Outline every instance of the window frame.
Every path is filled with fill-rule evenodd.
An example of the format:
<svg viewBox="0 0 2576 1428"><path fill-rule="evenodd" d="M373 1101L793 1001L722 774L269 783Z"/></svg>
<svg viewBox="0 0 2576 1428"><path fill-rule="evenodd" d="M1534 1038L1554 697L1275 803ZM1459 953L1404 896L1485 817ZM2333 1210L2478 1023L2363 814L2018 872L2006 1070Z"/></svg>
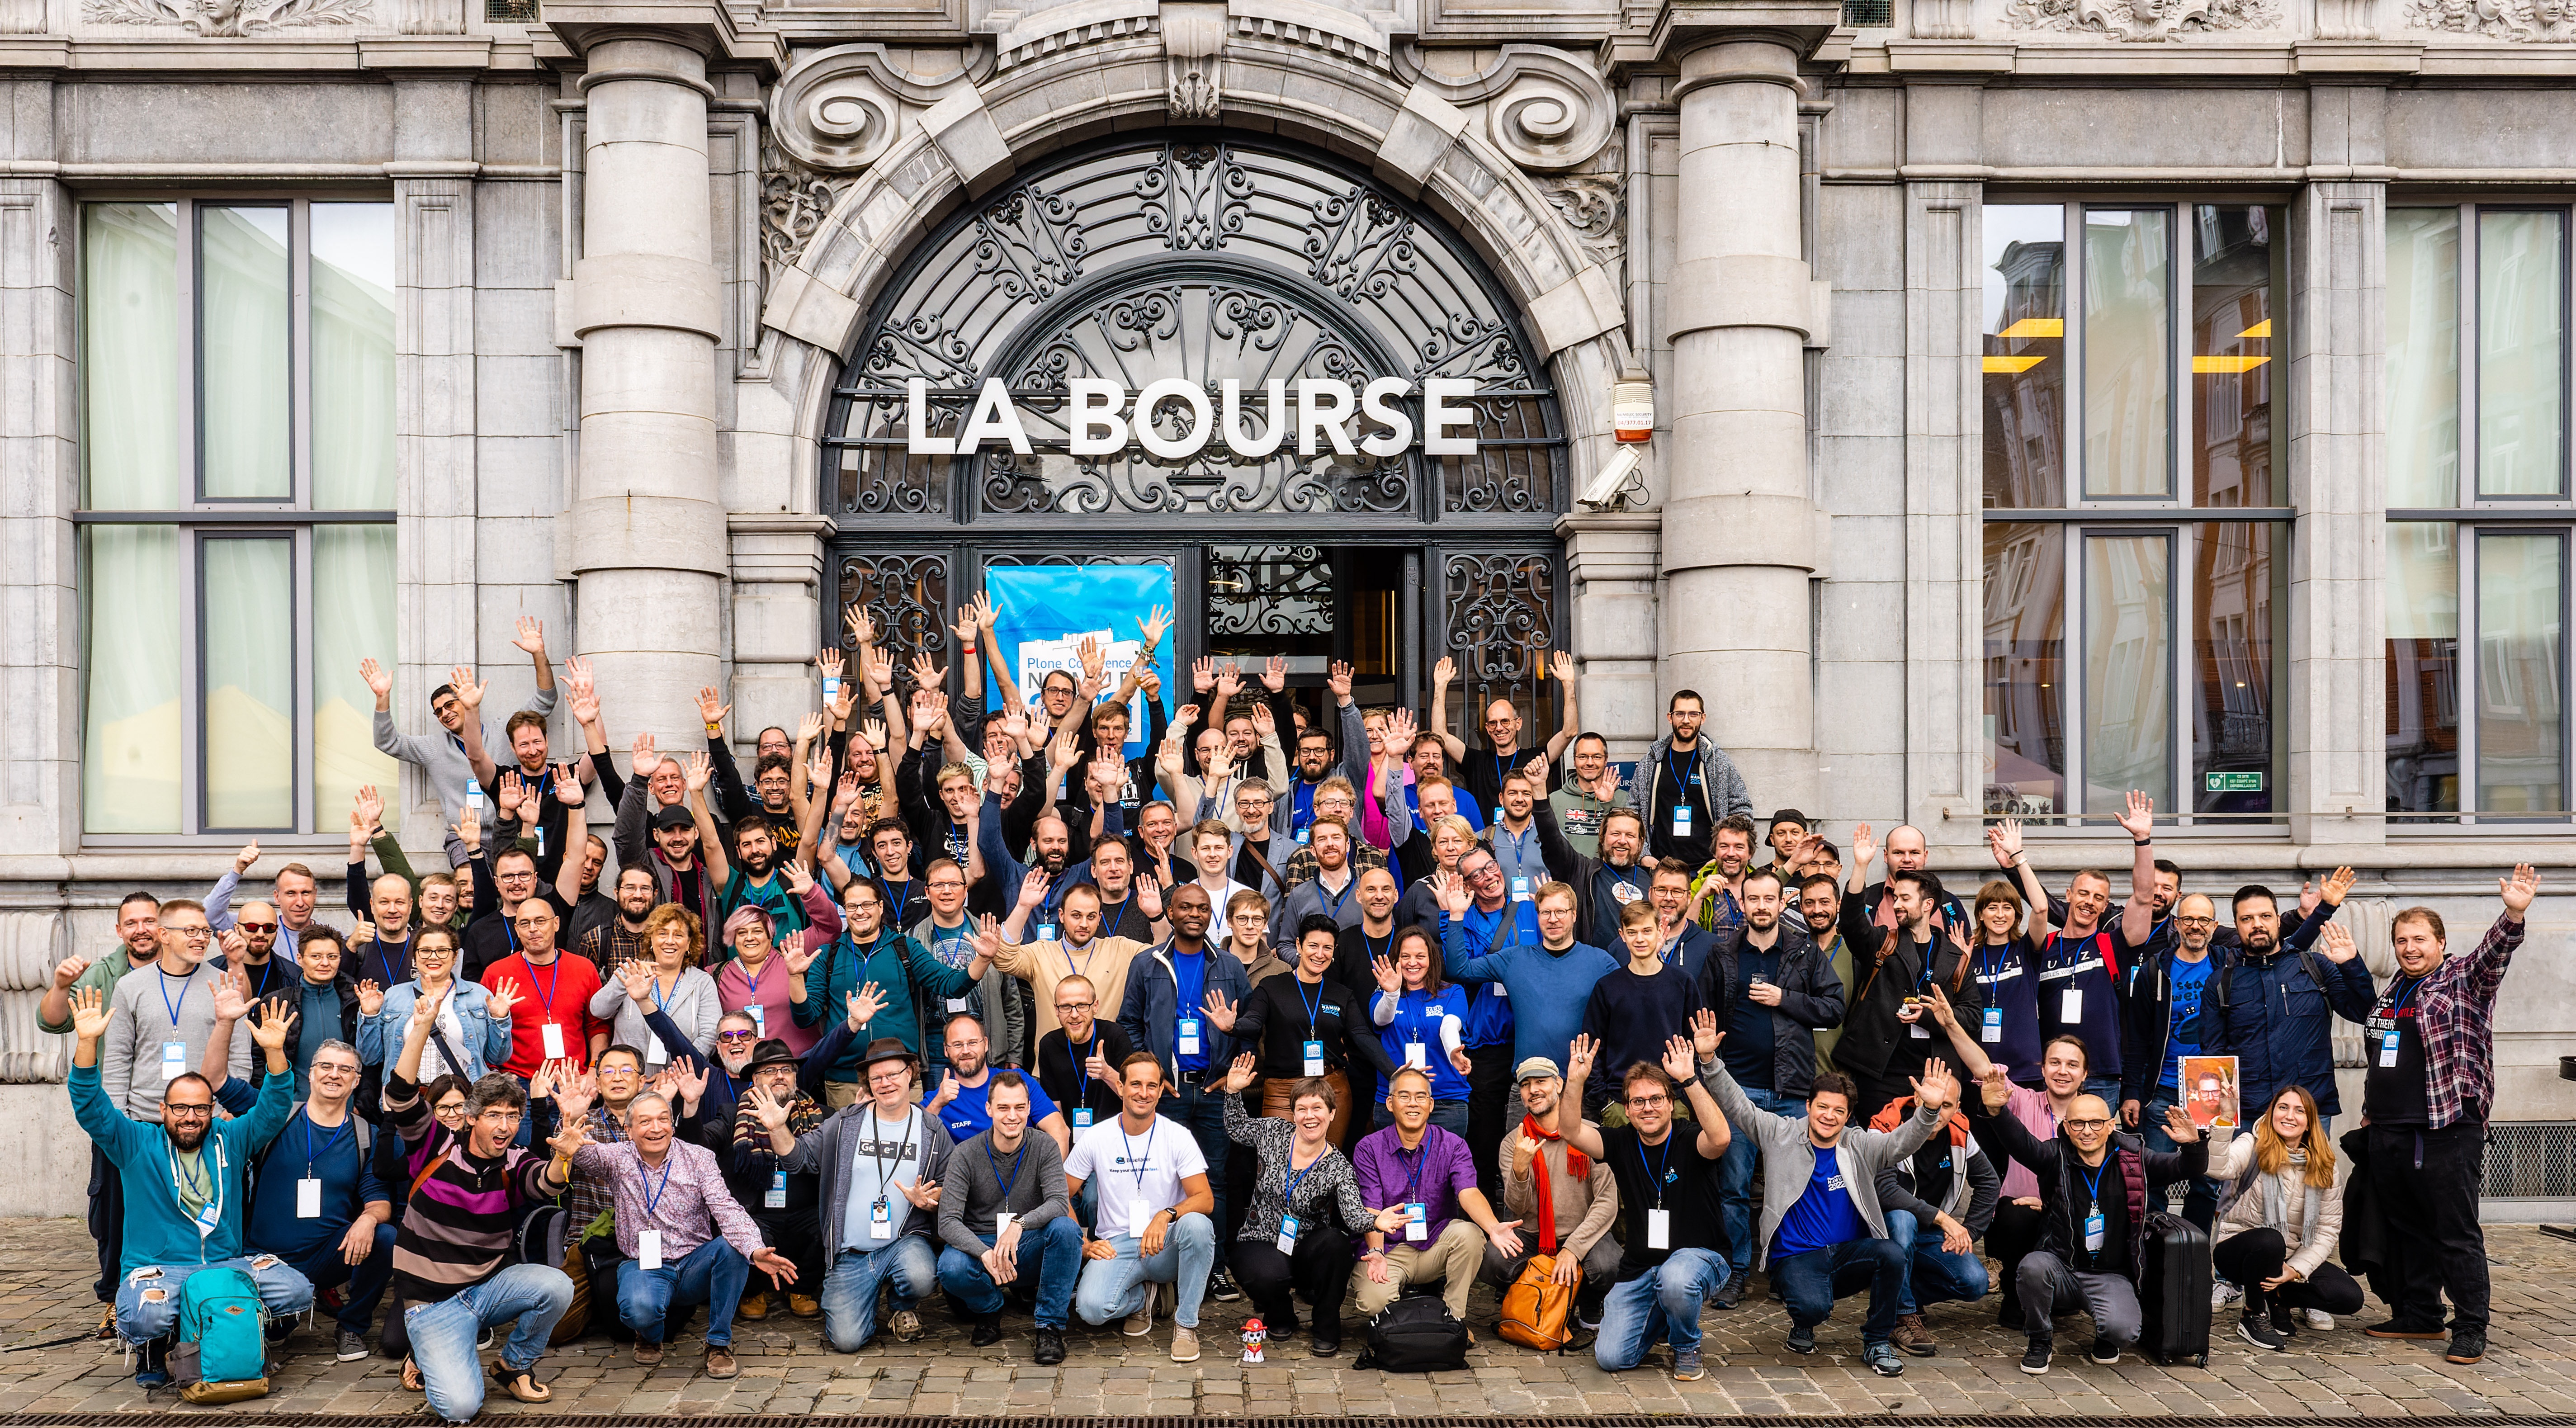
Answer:
<svg viewBox="0 0 2576 1428"><path fill-rule="evenodd" d="M311 208L315 203L395 204L390 187L288 190L117 190L76 194L72 265L82 284L73 292L75 401L80 458L74 528L138 524L175 528L180 568L173 579L181 605L171 617L186 632L180 692L180 827L173 833L112 833L88 831L86 789L82 794L81 846L88 848L228 847L253 837L283 848L324 848L338 843L315 803L315 528L339 524L399 526L396 509L314 509L313 502ZM87 268L88 206L116 204L174 204L177 224L176 325L172 359L187 364L176 387L184 424L178 448L180 504L161 508L100 510L89 508ZM289 214L289 498L207 497L203 488L204 355L199 306L202 265L198 208L283 207ZM282 652L290 662L293 824L289 828L237 827L215 823L210 816L203 686L208 656L202 594L207 541L281 536L290 540L291 627ZM86 742L90 691L88 600L94 577L86 539L75 543L76 647L83 653L75 725ZM394 253L398 293L402 267L398 213Z"/></svg>
<svg viewBox="0 0 2576 1428"><path fill-rule="evenodd" d="M2200 549L2209 527L2254 522L2278 528L2274 562L2292 560L2298 510L2290 505L2196 506L2189 443L2201 404L2194 366L2196 208L2272 208L2281 218L2273 242L2289 246L2293 198L2282 193L2200 194L2154 191L2135 195L2038 193L1989 188L1980 201L1979 264L1983 266L1983 210L1999 206L2057 206L2063 209L2063 396L2059 405L2060 507L1980 506L1983 523L2059 523L2065 531L2060 716L2063 721L2066 804L2032 830L2078 836L2091 826L2109 826L2120 809L2087 806L2091 653L2085 648L2085 541L2090 537L2164 535L2167 549L2170 720L2164 784L2157 792L2159 826L2225 838L2288 837L2285 731L2287 645L2274 641L2270 706L2275 727L2269 814L2195 813L2199 791L2190 787L2198 668L2194 599ZM2090 211L2166 211L2168 420L2163 445L2167 483L2164 495L2086 495L2086 221ZM2295 245L2283 254L2283 285L2271 295L2273 361L2284 364L2295 350ZM2290 393L2285 379L2276 384L2271 406L2276 427L2288 419Z"/></svg>

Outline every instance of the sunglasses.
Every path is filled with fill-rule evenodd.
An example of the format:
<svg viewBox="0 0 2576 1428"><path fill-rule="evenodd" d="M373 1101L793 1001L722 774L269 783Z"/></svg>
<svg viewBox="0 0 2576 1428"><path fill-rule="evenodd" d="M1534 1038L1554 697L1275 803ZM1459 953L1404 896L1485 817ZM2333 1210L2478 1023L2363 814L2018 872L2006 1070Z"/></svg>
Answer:
<svg viewBox="0 0 2576 1428"><path fill-rule="evenodd" d="M723 1031L718 1034L718 1039L725 1041L750 1041L756 1038L756 1031Z"/></svg>
<svg viewBox="0 0 2576 1428"><path fill-rule="evenodd" d="M273 933L279 928L278 922L255 922L243 920L237 922L237 926L244 934Z"/></svg>

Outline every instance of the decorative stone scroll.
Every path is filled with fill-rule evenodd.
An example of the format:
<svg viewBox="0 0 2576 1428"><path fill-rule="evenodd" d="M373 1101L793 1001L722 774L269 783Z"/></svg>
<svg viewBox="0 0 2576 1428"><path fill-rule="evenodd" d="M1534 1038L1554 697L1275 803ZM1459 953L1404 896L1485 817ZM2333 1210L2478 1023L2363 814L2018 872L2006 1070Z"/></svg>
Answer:
<svg viewBox="0 0 2576 1428"><path fill-rule="evenodd" d="M1592 64L1542 44L1503 44L1494 63L1472 77L1460 78L1423 69L1419 50L1406 51L1407 77L1431 86L1446 100L1462 108L1482 110L1488 139L1519 166L1538 172L1567 172L1581 167L1603 148L1616 129L1617 105Z"/></svg>
<svg viewBox="0 0 2576 1428"><path fill-rule="evenodd" d="M851 44L824 49L806 58L777 83L770 98L770 130L789 159L819 173L844 174L866 168L896 143L925 110L974 80L960 52L958 68L926 74L903 68L878 44Z"/></svg>
<svg viewBox="0 0 2576 1428"><path fill-rule="evenodd" d="M774 281L778 271L794 263L853 178L820 176L785 152L774 131L764 135L761 150L761 198L760 241L765 281Z"/></svg>

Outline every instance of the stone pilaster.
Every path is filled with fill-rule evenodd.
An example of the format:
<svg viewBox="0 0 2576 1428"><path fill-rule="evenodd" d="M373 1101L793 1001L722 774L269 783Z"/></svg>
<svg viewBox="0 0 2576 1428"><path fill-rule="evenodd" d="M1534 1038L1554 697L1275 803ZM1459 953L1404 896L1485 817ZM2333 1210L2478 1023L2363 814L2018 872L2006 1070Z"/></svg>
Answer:
<svg viewBox="0 0 2576 1428"><path fill-rule="evenodd" d="M1580 703L1586 728L1604 735L1614 760L1638 759L1664 730L1656 678L1657 584L1661 518L1656 512L1581 512L1559 518L1556 532L1564 541L1573 597L1571 613L1572 649L1580 652Z"/></svg>
<svg viewBox="0 0 2576 1428"><path fill-rule="evenodd" d="M399 616L393 712L397 728L417 735L435 730L427 699L457 661L478 662L479 517L473 182L463 177L411 177L396 179L398 379L396 409ZM402 765L401 834L408 849L435 849L443 842L440 802L417 765ZM523 657L512 670L477 668L478 676L531 684ZM500 718L509 712L505 694L486 704Z"/></svg>
<svg viewBox="0 0 2576 1428"><path fill-rule="evenodd" d="M0 497L0 677L0 725L10 732L0 743L0 853L57 855L77 848L79 832L79 668L76 533L70 520L80 485L72 259L78 211L62 184L48 177L0 177Z"/></svg>
<svg viewBox="0 0 2576 1428"><path fill-rule="evenodd" d="M1981 840L1986 755L1982 721L1980 584L1982 479L1980 361L1980 183L1918 182L1905 185L1905 618L1908 638L1893 654L1904 662L1906 809L1929 841L1973 849Z"/></svg>

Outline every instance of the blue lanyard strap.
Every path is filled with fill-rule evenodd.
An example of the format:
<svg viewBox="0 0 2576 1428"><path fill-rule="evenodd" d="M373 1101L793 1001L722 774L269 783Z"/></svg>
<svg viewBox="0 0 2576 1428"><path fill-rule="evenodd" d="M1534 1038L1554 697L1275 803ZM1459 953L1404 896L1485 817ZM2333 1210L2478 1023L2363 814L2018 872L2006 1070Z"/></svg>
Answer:
<svg viewBox="0 0 2576 1428"><path fill-rule="evenodd" d="M1077 1106L1088 1106L1088 1081L1087 1060L1099 1046L1100 1034L1096 1022L1094 1032L1078 1054L1068 1036L1066 1044L1068 1056L1073 1063L1074 1073L1077 1079Z"/></svg>
<svg viewBox="0 0 2576 1428"><path fill-rule="evenodd" d="M329 1153L350 1130L350 1123L345 1117L330 1137L323 1142L318 1153L313 1142L313 1125L307 1114L299 1117L302 1122L302 1135L307 1157L308 1178L315 1174L314 1167L320 1155Z"/></svg>
<svg viewBox="0 0 2576 1428"><path fill-rule="evenodd" d="M1336 895L1325 892L1319 875L1316 881L1319 902L1330 899L1326 907L1327 913L1337 919L1356 887L1359 876L1354 872L1347 877L1340 893Z"/></svg>
<svg viewBox="0 0 2576 1428"><path fill-rule="evenodd" d="M639 1171L639 1184L642 1190L645 1210L648 1217L654 1214L659 1200L668 1187L676 1157L675 1149L667 1154L662 1167L661 1184L657 1187L653 1184L649 1171Z"/></svg>
<svg viewBox="0 0 2576 1428"><path fill-rule="evenodd" d="M1300 1183L1324 1158L1323 1153L1319 1153L1315 1161L1311 1162L1305 1169L1284 1171L1283 1210L1293 1213L1294 1196Z"/></svg>
<svg viewBox="0 0 2576 1428"><path fill-rule="evenodd" d="M1306 995L1306 984L1292 975L1292 980L1296 981L1301 1004L1305 1008L1308 1022L1308 1039L1314 1039L1316 1025L1323 1002L1322 983L1318 982L1315 989L1316 995L1310 1003Z"/></svg>
<svg viewBox="0 0 2576 1428"><path fill-rule="evenodd" d="M175 1002L171 998L168 988L171 979L165 970L155 967L159 979L157 985L174 1033L178 1030L179 1021L178 1012L185 1003L188 991L193 982L193 967L187 977L180 978L180 991Z"/></svg>
<svg viewBox="0 0 2576 1428"><path fill-rule="evenodd" d="M2103 1165L2096 1167L2088 1174L2079 1168L2078 1173L2085 1175L2088 1199L2098 1212L2099 1202L2098 1187L2103 1174L2110 1162L2110 1157L2106 1155Z"/></svg>
<svg viewBox="0 0 2576 1428"><path fill-rule="evenodd" d="M1002 1204L1006 1205L1015 1188L1028 1148L1025 1137L1014 1158L1011 1172L1006 1182L1003 1177L988 1134L985 1141L984 1149L995 1180L1001 1186Z"/></svg>
<svg viewBox="0 0 2576 1428"><path fill-rule="evenodd" d="M1404 1204L1419 1202L1419 1186L1427 1158L1429 1127L1425 1128L1423 1145L1415 1151L1412 1163L1408 1170L1408 1177ZM1404 1152L1400 1149L1396 1149L1394 1155L1400 1166L1404 1164Z"/></svg>
<svg viewBox="0 0 2576 1428"><path fill-rule="evenodd" d="M1637 1153L1642 1170L1648 1173L1655 1198L1655 1207L1661 1209L1665 1177L1668 1172L1670 1153L1676 1133L1668 1128L1667 1136L1661 1146L1657 1165L1648 1167L1644 1154L1645 1142L1641 1135L1636 1142Z"/></svg>
<svg viewBox="0 0 2576 1428"><path fill-rule="evenodd" d="M1145 1157L1137 1153L1132 1141L1124 1131L1122 1122L1120 1128L1122 1142L1134 1177L1136 1197L1141 1200L1147 1169ZM1146 1139L1146 1151L1150 1153L1154 1129L1153 1124L1149 1123Z"/></svg>
<svg viewBox="0 0 2576 1428"><path fill-rule="evenodd" d="M2406 982L2402 993L2396 983L2404 978L2392 979L2388 1015L2394 1020L2424 983L2426 977L2418 977Z"/></svg>

